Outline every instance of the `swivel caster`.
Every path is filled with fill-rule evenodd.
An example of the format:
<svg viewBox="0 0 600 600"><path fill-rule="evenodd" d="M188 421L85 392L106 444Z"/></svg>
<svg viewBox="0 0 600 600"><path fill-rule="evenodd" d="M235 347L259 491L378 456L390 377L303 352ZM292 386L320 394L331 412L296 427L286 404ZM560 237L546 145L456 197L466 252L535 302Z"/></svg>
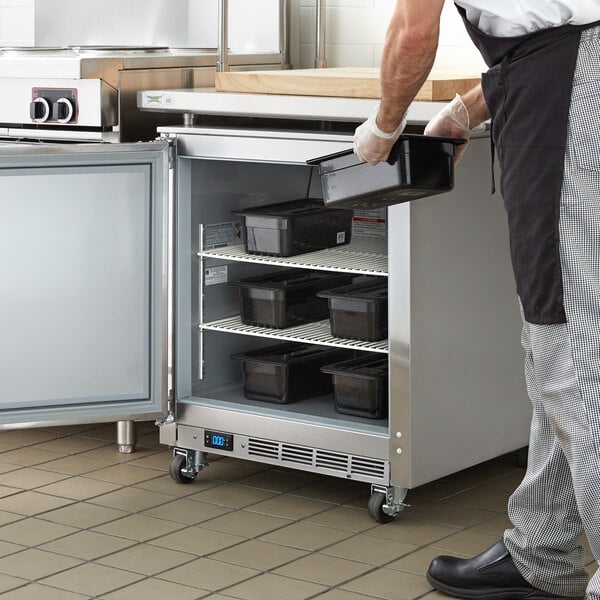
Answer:
<svg viewBox="0 0 600 600"><path fill-rule="evenodd" d="M174 481L181 484L188 484L195 480L198 473L207 465L206 458L206 453L197 451L189 450L175 449L169 468L169 474Z"/></svg>
<svg viewBox="0 0 600 600"><path fill-rule="evenodd" d="M397 515L391 514L387 514L382 507L386 504L386 495L380 492L375 492L370 496L368 504L368 512L372 519L381 523L388 523L394 520Z"/></svg>
<svg viewBox="0 0 600 600"><path fill-rule="evenodd" d="M403 488L377 486L373 485L371 495L368 504L368 511L371 518L380 523L388 523L394 520L403 509L407 506L403 501L405 498L408 490Z"/></svg>
<svg viewBox="0 0 600 600"><path fill-rule="evenodd" d="M195 480L197 473L190 474L186 468L186 457L182 455L175 455L171 461L169 471L171 478L176 482L182 484L190 483Z"/></svg>

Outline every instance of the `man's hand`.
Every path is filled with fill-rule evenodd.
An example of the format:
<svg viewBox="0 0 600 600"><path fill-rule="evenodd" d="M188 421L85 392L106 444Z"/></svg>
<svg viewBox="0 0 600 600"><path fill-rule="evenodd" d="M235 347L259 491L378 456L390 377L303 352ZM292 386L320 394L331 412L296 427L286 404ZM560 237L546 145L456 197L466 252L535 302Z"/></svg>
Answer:
<svg viewBox="0 0 600 600"><path fill-rule="evenodd" d="M457 93L455 98L430 120L424 131L424 135L442 137L460 138L468 142L473 131L486 128L482 124L489 116L480 86L477 86L462 97ZM466 150L467 143L456 147L454 163L457 164Z"/></svg>
<svg viewBox="0 0 600 600"><path fill-rule="evenodd" d="M380 130L376 122L379 106L378 104L372 111L368 119L357 128L354 135L354 152L362 162L366 162L371 165L375 165L379 162L387 160L391 149L394 144L400 136L404 129L406 124L406 119L404 116L395 131L388 133Z"/></svg>
<svg viewBox="0 0 600 600"><path fill-rule="evenodd" d="M469 125L469 116L466 108L459 94L456 94L455 98L431 119L424 130L424 135L430 136L456 138L463 139L467 142L471 138L471 133ZM454 159L454 163L457 164L465 151L467 143L456 146Z"/></svg>

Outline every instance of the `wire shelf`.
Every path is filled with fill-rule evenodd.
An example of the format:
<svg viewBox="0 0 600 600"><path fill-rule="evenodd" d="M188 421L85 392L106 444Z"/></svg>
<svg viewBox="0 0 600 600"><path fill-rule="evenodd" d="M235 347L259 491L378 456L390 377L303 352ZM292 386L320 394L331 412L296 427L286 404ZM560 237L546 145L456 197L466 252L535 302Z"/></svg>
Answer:
<svg viewBox="0 0 600 600"><path fill-rule="evenodd" d="M388 339L374 342L337 338L331 335L329 319L283 329L274 329L243 324L239 316L236 316L200 324L198 328L205 330L220 331L282 340L360 350L382 353L388 353Z"/></svg>
<svg viewBox="0 0 600 600"><path fill-rule="evenodd" d="M208 257L234 261L313 269L361 274L388 276L388 267L387 252L385 241L372 239L358 238L347 245L289 257L278 257L254 254L248 254L243 245L230 246L206 250L197 253L199 257Z"/></svg>

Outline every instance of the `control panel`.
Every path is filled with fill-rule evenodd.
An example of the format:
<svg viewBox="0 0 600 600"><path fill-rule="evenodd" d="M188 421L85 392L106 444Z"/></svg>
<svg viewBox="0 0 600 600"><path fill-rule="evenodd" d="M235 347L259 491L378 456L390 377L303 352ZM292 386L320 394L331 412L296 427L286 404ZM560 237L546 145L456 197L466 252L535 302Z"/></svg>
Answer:
<svg viewBox="0 0 600 600"><path fill-rule="evenodd" d="M230 451L233 451L234 447L234 438L233 434L213 431L205 430L204 435L204 444L206 448L212 448Z"/></svg>
<svg viewBox="0 0 600 600"><path fill-rule="evenodd" d="M78 111L77 89L69 88L48 88L34 87L32 90L32 99L30 105L30 117L33 123L42 123L77 124Z"/></svg>

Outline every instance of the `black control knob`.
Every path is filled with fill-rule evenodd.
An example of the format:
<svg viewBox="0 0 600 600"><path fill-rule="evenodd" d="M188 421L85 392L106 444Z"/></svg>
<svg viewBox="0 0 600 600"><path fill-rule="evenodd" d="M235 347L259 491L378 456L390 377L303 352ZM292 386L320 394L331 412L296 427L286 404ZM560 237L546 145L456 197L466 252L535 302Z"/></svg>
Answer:
<svg viewBox="0 0 600 600"><path fill-rule="evenodd" d="M45 98L41 97L36 97L30 104L30 116L33 121L38 122L43 122L47 121L50 115L50 106L48 102Z"/></svg>
<svg viewBox="0 0 600 600"><path fill-rule="evenodd" d="M52 106L52 120L56 122L63 123L67 123L72 120L74 113L74 108L73 104L69 99L65 98L59 98Z"/></svg>

